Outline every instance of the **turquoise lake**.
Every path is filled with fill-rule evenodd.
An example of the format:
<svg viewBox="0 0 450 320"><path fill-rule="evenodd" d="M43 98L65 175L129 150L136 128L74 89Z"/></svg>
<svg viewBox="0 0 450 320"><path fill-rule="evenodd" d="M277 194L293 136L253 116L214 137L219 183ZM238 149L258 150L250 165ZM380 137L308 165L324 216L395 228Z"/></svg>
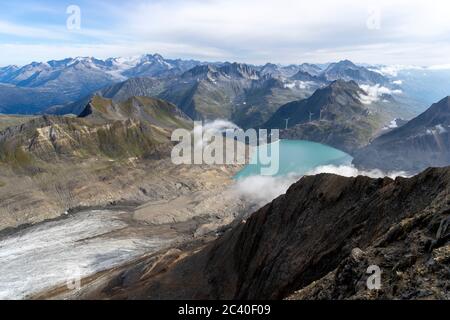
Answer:
<svg viewBox="0 0 450 320"><path fill-rule="evenodd" d="M282 176L292 174L302 175L315 168L325 165L350 165L352 161L352 157L348 154L342 151L326 145L309 141L299 140L280 140L274 143L279 143L280 157L279 172L273 176ZM245 178L251 176L260 175L261 169L261 164L258 159L255 164L249 164L235 176L235 179ZM273 143L267 147L270 151ZM257 152L255 152L252 157L257 157Z"/></svg>

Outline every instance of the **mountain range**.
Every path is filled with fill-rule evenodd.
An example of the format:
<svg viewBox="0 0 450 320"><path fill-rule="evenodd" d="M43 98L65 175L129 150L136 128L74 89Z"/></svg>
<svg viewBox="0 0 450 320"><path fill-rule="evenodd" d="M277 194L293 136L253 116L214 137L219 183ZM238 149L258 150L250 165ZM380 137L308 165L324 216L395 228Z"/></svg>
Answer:
<svg viewBox="0 0 450 320"><path fill-rule="evenodd" d="M113 58L102 60L91 58L73 58L43 63L33 63L23 67L9 66L0 70L0 89L4 99L0 103L0 113L41 113L53 115L80 115L91 101L97 98L110 99L115 103L123 103L134 97L155 97L172 103L191 120L205 120L226 119L243 128L282 128L282 138L311 140L333 146L353 154L390 129L394 120L398 124L419 114L417 105L402 93L399 85L383 75L382 69L359 66L347 60L323 65L305 64L284 66L273 64L258 66L240 63L208 63L191 60L171 60L156 54L125 59Z"/></svg>
<svg viewBox="0 0 450 320"><path fill-rule="evenodd" d="M206 118L218 115L229 115L232 120L232 113L242 113L237 118L248 116L244 121L250 121L254 112L260 124L268 119L267 112L263 110L267 107L270 113L281 104L311 95L318 88L338 79L352 80L360 84L393 86L388 79L378 72L372 71L362 66L358 66L347 60L325 65L304 64L283 66L270 63L260 66L238 63L221 62L209 63L192 60L166 59L159 54L147 55L128 58L110 58L103 60L90 57L70 58L45 62L35 62L21 67L15 66L0 67L0 89L7 98L0 103L0 112L11 114L33 114L79 101L109 87L117 87L122 82L136 78L151 78L159 83L147 84L139 93L152 94L176 103L192 118ZM216 96L225 106L219 110L214 105L210 111L201 104L214 103L209 96ZM135 94L139 89L131 89ZM262 98L258 97L264 89Z"/></svg>
<svg viewBox="0 0 450 320"><path fill-rule="evenodd" d="M54 105L76 101L92 93L105 87L132 77L168 77L179 74L199 64L201 62L190 60L177 60L165 59L158 54L127 58L111 58L104 60L88 57L69 58L61 60L54 60L46 62L34 62L23 67L11 66L0 68L0 83L9 85L9 87L2 87L3 92L8 88L21 92L14 99L4 101L0 107L0 112L7 113L27 114L36 113ZM37 101L33 101L33 96L37 96ZM41 100L39 97L46 94Z"/></svg>
<svg viewBox="0 0 450 320"><path fill-rule="evenodd" d="M401 84L384 75L381 69L356 65L347 60L323 65L304 64L287 66L268 64L262 66L225 62L212 63L165 59L158 54L127 59L113 58L105 60L81 58L35 63L22 67L11 66L0 69L1 112L35 114L32 116L0 115L0 255L9 258L6 267L15 266L0 276L0 293L6 296L12 292L20 297L54 298L119 299L449 299L450 182L450 161L450 97L444 98L419 115L417 107L402 90ZM193 129L193 120L218 120L230 120L244 128L281 128L281 138L317 141L346 151L354 157L352 170L363 169L401 170L417 176L394 178L344 177L331 174L306 175L294 183L291 177L267 177L267 186L259 176L241 183L236 177L241 165L175 165L170 159L173 143L170 135L177 128ZM33 287L23 281L22 273L41 280L38 266L61 276L68 260L80 265L82 253L86 255L80 290L70 290L58 277ZM367 268L374 265L383 269L383 286L379 291L367 290ZM288 184L276 191L278 196L267 195L265 189L278 189L279 178ZM264 205L239 189L262 194ZM78 255L66 253L75 248Z"/></svg>
<svg viewBox="0 0 450 320"><path fill-rule="evenodd" d="M245 64L229 63L220 65L202 64L187 71L176 77L158 78L139 77L126 80L101 89L77 101L62 105L51 106L43 113L54 114L77 114L86 102L96 94L117 101L123 101L133 96L143 96L158 97L175 104L192 119L199 120L213 120L219 118L230 120L245 128L258 126L265 122L279 106L290 101L306 97L323 84L302 84L293 82L289 84L284 80L265 75L253 67Z"/></svg>

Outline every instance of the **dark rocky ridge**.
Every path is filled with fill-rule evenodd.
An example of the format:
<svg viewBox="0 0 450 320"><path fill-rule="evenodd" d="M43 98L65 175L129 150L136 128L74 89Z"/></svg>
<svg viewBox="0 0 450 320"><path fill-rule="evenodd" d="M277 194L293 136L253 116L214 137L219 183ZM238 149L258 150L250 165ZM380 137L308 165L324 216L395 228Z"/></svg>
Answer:
<svg viewBox="0 0 450 320"><path fill-rule="evenodd" d="M287 297L296 290L308 287L292 298L313 299L324 297L340 299L353 298L358 291L366 298L393 298L416 299L423 297L434 298L449 298L450 256L450 168L429 169L414 178L374 179L366 177L347 178L328 174L305 177L291 187L285 195L281 196L255 213L248 219L200 251L194 251L189 255L179 253L174 257L163 256L157 264L147 265L141 263L120 273L107 284L85 295L89 298L167 299L278 299ZM380 291L369 291L360 283L365 283L367 266L377 263L382 269L386 279ZM326 288L320 296L321 287Z"/></svg>

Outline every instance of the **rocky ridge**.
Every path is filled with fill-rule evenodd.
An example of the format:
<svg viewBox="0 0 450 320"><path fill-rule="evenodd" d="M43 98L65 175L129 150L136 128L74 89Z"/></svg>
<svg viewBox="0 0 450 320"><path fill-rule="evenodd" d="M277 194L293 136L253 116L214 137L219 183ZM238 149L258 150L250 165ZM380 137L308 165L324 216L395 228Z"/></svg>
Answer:
<svg viewBox="0 0 450 320"><path fill-rule="evenodd" d="M141 261L135 265L119 270L87 289L81 297L86 298L167 299L279 299L288 297L306 299L349 299L353 298L388 299L448 299L450 244L449 222L450 216L450 168L429 169L412 178L382 179L373 179L365 177L347 178L327 174L305 177L291 187L287 193L266 206L210 244L190 251L178 251L164 256L157 262ZM381 290L370 291L365 284L368 276L367 269L371 265L378 265L383 273ZM156 273L149 270L160 270Z"/></svg>

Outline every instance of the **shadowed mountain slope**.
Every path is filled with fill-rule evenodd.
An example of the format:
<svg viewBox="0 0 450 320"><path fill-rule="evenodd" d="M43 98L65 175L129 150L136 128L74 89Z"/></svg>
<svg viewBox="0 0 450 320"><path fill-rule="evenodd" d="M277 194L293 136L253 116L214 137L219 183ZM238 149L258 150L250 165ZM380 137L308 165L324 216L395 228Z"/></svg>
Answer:
<svg viewBox="0 0 450 320"><path fill-rule="evenodd" d="M450 97L447 97L434 104L426 111L406 124L383 135L374 140L371 144L357 152L354 161L357 166L368 168L378 168L388 170L403 170L413 172L417 172L431 166L445 166L450 165Z"/></svg>
<svg viewBox="0 0 450 320"><path fill-rule="evenodd" d="M295 291L304 289L291 298L315 299L325 297L340 299L352 298L389 299L449 298L448 282L450 278L448 264L450 257L450 168L430 169L412 178L376 179L365 177L348 178L327 174L305 177L290 187L286 194L278 198L204 248L183 253L173 252L147 265L143 262L128 267L105 285L87 294L88 298L169 299L278 299L288 297ZM375 264L382 269L382 288L376 292L366 288L367 268Z"/></svg>

